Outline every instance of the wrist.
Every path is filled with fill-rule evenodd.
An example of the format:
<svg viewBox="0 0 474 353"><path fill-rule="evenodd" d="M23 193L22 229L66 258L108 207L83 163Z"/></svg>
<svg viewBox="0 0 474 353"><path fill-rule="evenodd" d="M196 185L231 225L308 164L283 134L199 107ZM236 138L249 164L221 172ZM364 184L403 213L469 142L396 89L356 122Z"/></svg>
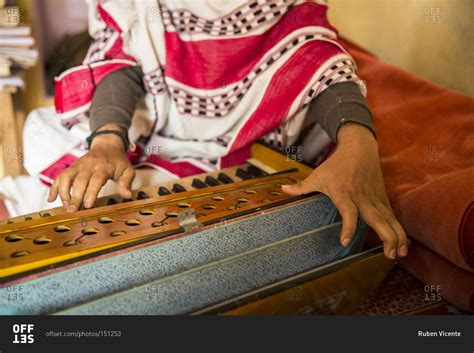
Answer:
<svg viewBox="0 0 474 353"><path fill-rule="evenodd" d="M124 142L121 137L115 134L109 133L105 133L107 134L98 135L93 138L90 144L90 150L118 150L125 151L125 146ZM104 130L112 131L116 131L126 135L127 131L121 126L117 124L107 124L102 126L95 130L95 132L106 131Z"/></svg>
<svg viewBox="0 0 474 353"><path fill-rule="evenodd" d="M96 136L91 143L90 148L91 151L104 150L118 150L125 151L125 147L123 141L118 136L110 134L111 135L107 134L108 135L104 135Z"/></svg>
<svg viewBox="0 0 474 353"><path fill-rule="evenodd" d="M354 143L358 143L363 142L370 145L377 146L377 141L374 136L371 130L367 127L361 124L349 122L340 127L337 133L337 140L339 145L344 144Z"/></svg>

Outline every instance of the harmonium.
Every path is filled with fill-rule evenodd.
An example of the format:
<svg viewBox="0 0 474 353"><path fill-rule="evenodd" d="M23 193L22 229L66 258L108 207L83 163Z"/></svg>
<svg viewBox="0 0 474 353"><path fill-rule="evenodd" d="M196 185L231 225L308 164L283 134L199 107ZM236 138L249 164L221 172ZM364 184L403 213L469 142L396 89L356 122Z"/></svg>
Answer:
<svg viewBox="0 0 474 353"><path fill-rule="evenodd" d="M121 315L225 314L230 315L270 314L349 314L361 304L391 270L393 263L384 258L381 247L370 248L363 243L368 227L360 221L355 236L349 247L341 247L339 240L341 221L337 210L326 196L316 193L292 198L281 191L281 185L294 183L303 179L311 172L311 168L261 144L253 144L251 157L246 164L177 180L171 183L134 190L132 200L123 200L116 195L100 198L91 209L66 214L62 208L47 210L3 221L0 227L0 314L30 315L45 314L68 315Z"/></svg>

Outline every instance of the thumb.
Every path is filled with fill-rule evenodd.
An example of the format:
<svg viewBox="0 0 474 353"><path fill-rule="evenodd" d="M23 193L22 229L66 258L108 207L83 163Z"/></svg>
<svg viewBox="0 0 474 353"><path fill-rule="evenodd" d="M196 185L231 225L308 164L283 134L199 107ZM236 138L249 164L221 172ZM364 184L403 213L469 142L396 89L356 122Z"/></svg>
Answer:
<svg viewBox="0 0 474 353"><path fill-rule="evenodd" d="M294 196L302 195L316 191L317 191L315 186L306 178L306 179L295 184L291 185L282 185L282 191L289 195Z"/></svg>
<svg viewBox="0 0 474 353"><path fill-rule="evenodd" d="M126 199L130 199L132 196L131 188L131 184L135 176L135 172L133 168L132 167L128 167L117 180L118 186L118 191L120 196Z"/></svg>

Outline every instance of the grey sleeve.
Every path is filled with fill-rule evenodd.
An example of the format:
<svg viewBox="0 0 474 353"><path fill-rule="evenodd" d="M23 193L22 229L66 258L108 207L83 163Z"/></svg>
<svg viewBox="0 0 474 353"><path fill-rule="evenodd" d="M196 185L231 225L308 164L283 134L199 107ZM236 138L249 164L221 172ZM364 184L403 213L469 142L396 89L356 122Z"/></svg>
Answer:
<svg viewBox="0 0 474 353"><path fill-rule="evenodd" d="M337 83L327 88L310 103L307 119L313 119L317 121L328 134L332 141L337 142L337 133L340 127L346 123L351 122L363 125L370 129L375 137L376 135L373 122L372 114L365 98L362 94L357 84L352 82L344 82L342 83Z"/></svg>
<svg viewBox="0 0 474 353"><path fill-rule="evenodd" d="M145 93L145 89L143 83L143 74L140 67L136 66L118 70L110 74L103 79L96 88L94 94L91 105L90 114L90 129L93 131L106 124L113 123L119 124L128 130L137 104L140 99Z"/></svg>

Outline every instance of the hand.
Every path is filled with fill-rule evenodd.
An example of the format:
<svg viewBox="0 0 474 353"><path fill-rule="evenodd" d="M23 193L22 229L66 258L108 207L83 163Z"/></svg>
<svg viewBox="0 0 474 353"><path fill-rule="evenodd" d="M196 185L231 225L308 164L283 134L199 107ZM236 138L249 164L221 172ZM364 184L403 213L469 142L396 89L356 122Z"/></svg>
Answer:
<svg viewBox="0 0 474 353"><path fill-rule="evenodd" d="M95 137L92 143L90 151L61 173L55 180L50 190L48 201L51 202L55 200L59 194L64 207L67 212L73 212L79 209L84 199L84 207L88 208L92 207L102 186L111 178L118 183L118 190L120 195L124 198L132 198L131 184L135 176L135 172L125 155L124 145L121 139L117 136L108 134ZM109 124L103 126L99 130L123 129L120 126ZM70 192L72 182L72 199Z"/></svg>
<svg viewBox="0 0 474 353"><path fill-rule="evenodd" d="M378 234L384 245L384 253L387 258L395 259L397 255L402 257L407 255L408 245L406 233L395 217L387 196L379 162L378 145L370 130L361 125L349 123L340 128L338 135L338 146L333 155L318 167L303 181L294 185L283 186L282 190L286 193L292 195L300 195L316 191L326 194L332 201L338 209L342 217L343 225L340 240L344 247L348 246L354 235L357 226L358 216L364 219L369 226Z"/></svg>

